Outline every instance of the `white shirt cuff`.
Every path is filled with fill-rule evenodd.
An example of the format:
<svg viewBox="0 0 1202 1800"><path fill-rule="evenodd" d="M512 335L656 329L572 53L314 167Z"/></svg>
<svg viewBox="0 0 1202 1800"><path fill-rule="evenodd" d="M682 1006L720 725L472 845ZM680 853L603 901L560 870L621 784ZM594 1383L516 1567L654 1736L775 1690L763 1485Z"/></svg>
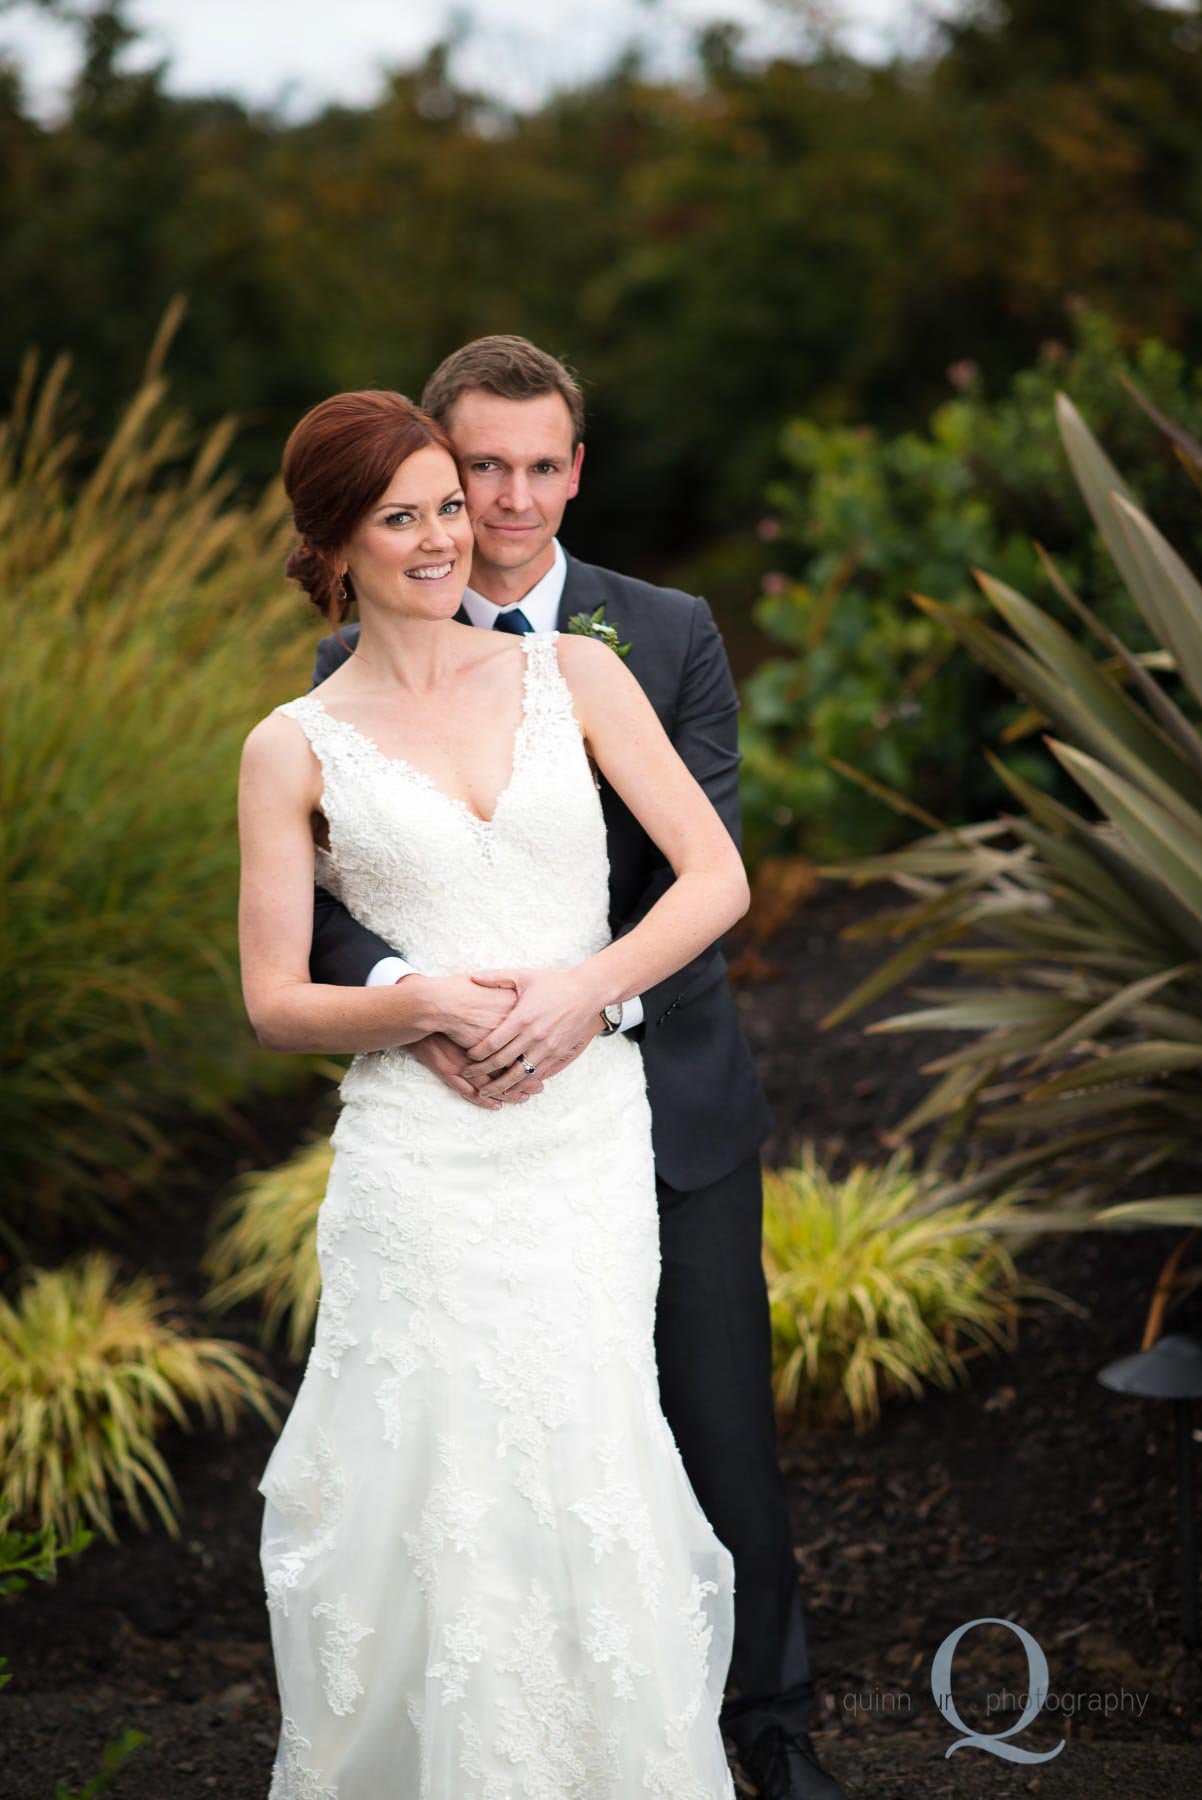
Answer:
<svg viewBox="0 0 1202 1800"><path fill-rule="evenodd" d="M365 986L370 988L385 985L391 985L408 975L420 972L397 956L389 956L379 961L370 971L366 979Z"/></svg>
<svg viewBox="0 0 1202 1800"><path fill-rule="evenodd" d="M644 1010L641 995L635 995L623 1003L622 1020L619 1030L623 1032L630 1030L643 1022Z"/></svg>

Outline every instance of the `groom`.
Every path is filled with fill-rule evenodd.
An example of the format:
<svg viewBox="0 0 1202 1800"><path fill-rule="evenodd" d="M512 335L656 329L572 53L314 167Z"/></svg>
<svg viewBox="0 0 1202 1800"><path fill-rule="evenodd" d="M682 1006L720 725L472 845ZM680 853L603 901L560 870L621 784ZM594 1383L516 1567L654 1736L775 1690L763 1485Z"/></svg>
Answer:
<svg viewBox="0 0 1202 1800"><path fill-rule="evenodd" d="M819 1763L810 1738L812 1687L784 1485L776 1459L767 1301L761 1261L761 1147L772 1123L717 943L656 987L597 1016L595 1034L630 1030L642 1046L652 1120L661 1228L661 1272L655 1330L661 1401L700 1505L735 1561L735 1641L721 1723L763 1800L841 1800L841 1790ZM705 601L580 562L563 551L556 536L567 502L578 490L584 448L582 391L563 364L518 336L493 336L475 341L445 359L426 384L421 403L448 431L456 448L476 540L472 576L457 618L487 630L566 632L572 615L597 611L629 649L627 659L679 752L739 844L737 697L720 635ZM674 871L605 781L601 787L611 872L610 925L615 937L633 928L673 881ZM314 981L345 985L391 982L415 974L399 953L356 922L334 898L318 888L311 965ZM440 1033L408 1046L468 1103L479 1105L468 1052ZM314 682L325 680L353 649L359 627L349 626L319 645ZM540 1091L537 1076L512 1093Z"/></svg>

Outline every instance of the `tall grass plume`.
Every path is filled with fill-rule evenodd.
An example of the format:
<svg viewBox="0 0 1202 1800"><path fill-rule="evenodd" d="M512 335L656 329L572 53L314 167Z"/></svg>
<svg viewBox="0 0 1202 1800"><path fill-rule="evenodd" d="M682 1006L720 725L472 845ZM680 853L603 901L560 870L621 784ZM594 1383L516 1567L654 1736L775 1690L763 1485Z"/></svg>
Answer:
<svg viewBox="0 0 1202 1800"><path fill-rule="evenodd" d="M20 1252L25 1228L110 1215L138 1196L174 1153L170 1118L221 1109L257 1082L281 1082L296 1066L261 1052L241 1012L236 957L236 779L241 741L258 717L307 686L312 642L303 607L280 573L289 537L280 489L246 501L222 466L234 432L228 420L196 440L170 400L159 366L176 314L166 320L143 381L108 443L88 462L72 428L64 358L42 373L29 357L9 417L0 427L0 593L7 616L0 708L0 981L7 997L0 1046L0 1134L7 1148L0 1184L0 1236Z"/></svg>

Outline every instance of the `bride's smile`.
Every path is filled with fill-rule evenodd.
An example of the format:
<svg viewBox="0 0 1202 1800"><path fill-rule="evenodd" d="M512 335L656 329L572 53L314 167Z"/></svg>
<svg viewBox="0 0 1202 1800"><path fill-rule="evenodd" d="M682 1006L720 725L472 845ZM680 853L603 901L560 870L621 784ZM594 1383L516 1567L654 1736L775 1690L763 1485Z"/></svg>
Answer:
<svg viewBox="0 0 1202 1800"><path fill-rule="evenodd" d="M424 581L431 581L442 580L451 574L454 566L454 562L452 558L444 563L422 565L406 571L407 577Z"/></svg>

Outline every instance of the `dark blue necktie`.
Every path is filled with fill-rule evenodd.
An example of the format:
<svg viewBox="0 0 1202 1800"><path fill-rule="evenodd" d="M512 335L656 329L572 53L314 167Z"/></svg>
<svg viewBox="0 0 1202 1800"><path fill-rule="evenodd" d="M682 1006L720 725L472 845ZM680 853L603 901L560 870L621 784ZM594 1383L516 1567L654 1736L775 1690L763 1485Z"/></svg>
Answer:
<svg viewBox="0 0 1202 1800"><path fill-rule="evenodd" d="M533 631L533 626L521 609L516 607L510 610L499 613L494 622L494 629L505 631L515 634L525 634Z"/></svg>

